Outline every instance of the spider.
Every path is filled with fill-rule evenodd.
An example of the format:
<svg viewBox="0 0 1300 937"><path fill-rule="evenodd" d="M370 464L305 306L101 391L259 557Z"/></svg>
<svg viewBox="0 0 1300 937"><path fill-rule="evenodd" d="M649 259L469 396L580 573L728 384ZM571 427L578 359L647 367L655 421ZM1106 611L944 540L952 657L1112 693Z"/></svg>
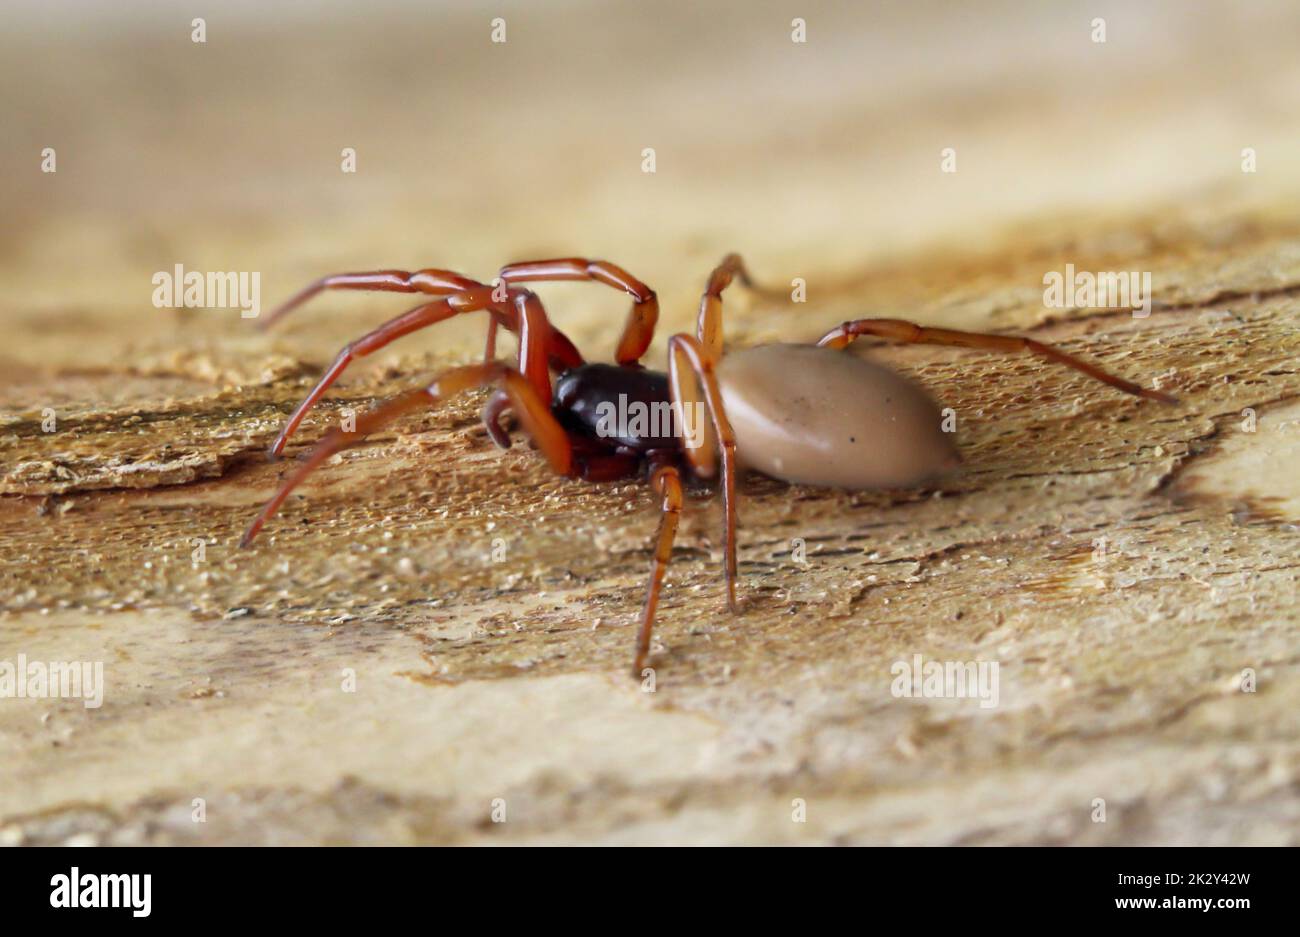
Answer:
<svg viewBox="0 0 1300 937"><path fill-rule="evenodd" d="M695 334L679 333L668 338L668 373L647 370L639 363L652 341L658 316L657 294L618 265L578 257L507 264L491 286L443 269L388 270L327 276L309 285L269 315L263 329L322 291L334 289L420 293L435 297L345 345L313 389L290 416L269 451L277 458L307 413L352 362L408 334L463 313L488 312L484 362L449 369L424 387L410 390L357 417L354 429L331 429L292 473L249 526L240 544L246 548L293 490L334 453L414 409L432 406L471 388L492 388L481 417L489 435L501 449L512 444L499 419L508 408L557 474L598 482L638 476L648 481L660 502L661 517L636 640L633 673L644 677L654 619L683 504L682 474L721 489L724 518L724 575L728 608L737 613L736 474L743 467L792 483L851 489L915 486L949 472L960 460L950 433L942 431L940 409L923 390L889 369L841 351L859 337L1037 355L1138 397L1169 403L1176 398L1117 377L1088 362L1029 338L927 327L896 319L872 318L843 322L813 345L769 344L723 355L722 292L734 281L757 290L740 256L731 253L713 270L702 297ZM565 334L550 323L537 296L517 283L585 279L623 290L634 300L611 363L587 363ZM610 407L667 408L677 421L609 421ZM519 338L516 366L494 360L498 327L507 329ZM707 410L707 426L693 426L685 415Z"/></svg>

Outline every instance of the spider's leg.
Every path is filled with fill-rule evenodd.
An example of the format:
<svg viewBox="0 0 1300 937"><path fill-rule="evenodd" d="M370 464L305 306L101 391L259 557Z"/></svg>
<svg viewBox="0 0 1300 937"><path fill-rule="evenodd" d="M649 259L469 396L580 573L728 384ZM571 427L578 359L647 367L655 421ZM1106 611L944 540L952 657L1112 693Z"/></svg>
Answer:
<svg viewBox="0 0 1300 937"><path fill-rule="evenodd" d="M454 272L429 268L413 273L400 270L387 270L368 272L335 274L324 277L310 284L274 310L258 324L260 329L267 329L290 312L323 291L332 289L413 293L424 293L437 296L447 295L484 285Z"/></svg>
<svg viewBox="0 0 1300 937"><path fill-rule="evenodd" d="M427 267L414 273L401 270L388 270L330 275L322 278L304 288L261 320L258 327L264 331L296 308L323 291L332 289L408 293L421 293L434 296L446 296L486 286L456 272ZM501 301L499 292L492 292L493 302L486 307L490 311L484 361L495 359L497 328L502 325L514 331L513 297L519 291L507 289L505 299ZM551 366L560 371L584 364L581 355L568 337L557 329L552 328Z"/></svg>
<svg viewBox="0 0 1300 937"><path fill-rule="evenodd" d="M243 536L240 546L248 546L293 490L334 453L387 425L403 414L420 407L433 406L452 396L470 388L492 384L505 392L519 420L558 474L571 475L573 466L572 449L568 436L550 411L549 404L520 372L506 365L494 362L461 367L446 372L426 387L405 393L358 417L354 431L331 430L283 483L278 491L266 504Z"/></svg>
<svg viewBox="0 0 1300 937"><path fill-rule="evenodd" d="M640 678L650 649L651 636L664 575L672 554L673 545L678 527L683 498L679 471L675 465L665 464L654 470L651 480L652 489L661 497L661 519L651 571L643 607L641 623L638 633L633 669L634 676Z"/></svg>
<svg viewBox="0 0 1300 937"><path fill-rule="evenodd" d="M414 331L435 324L458 314L488 309L494 305L491 287L478 286L417 307L393 319L359 339L344 346L313 389L291 415L270 449L271 456L280 455L291 436L307 413L354 359L365 356ZM548 362L557 346L544 310L536 296L525 290L512 290L511 319L505 324L519 335L519 370L527 377L539 394L549 405L551 392Z"/></svg>
<svg viewBox="0 0 1300 937"><path fill-rule="evenodd" d="M716 360L720 359L723 352L722 308L721 293L732 283L733 279L738 279L746 288L755 289L755 284L739 254L727 254L712 272L701 300L697 323L697 337L700 343Z"/></svg>
<svg viewBox="0 0 1300 937"><path fill-rule="evenodd" d="M683 451L694 473L703 478L713 478L717 471L714 440L697 420L686 420L687 409L703 398L711 419L721 463L723 506L725 518L724 540L725 566L728 606L733 612L738 610L736 595L737 560L736 555L736 442L734 433L726 414L715 370L716 361L696 338L683 332L670 337L668 345L670 393L680 421L688 424L684 429L693 429L692 434L682 440Z"/></svg>
<svg viewBox="0 0 1300 937"><path fill-rule="evenodd" d="M1177 403L1177 398L1156 390L1148 389L1112 374L1095 365L1033 339L1016 336L969 332L921 326L904 320L890 319L862 319L844 323L829 331L818 341L818 345L841 350L861 336L870 335L897 342L943 345L1010 353L1031 353L1055 363L1064 365L1128 394L1169 404Z"/></svg>
<svg viewBox="0 0 1300 937"><path fill-rule="evenodd" d="M580 258L561 258L513 263L504 267L497 273L501 281L508 283L535 281L589 280L620 289L632 296L634 303L616 350L615 359L621 365L635 364L644 355L652 340L658 317L658 300L655 292L625 270L609 262Z"/></svg>

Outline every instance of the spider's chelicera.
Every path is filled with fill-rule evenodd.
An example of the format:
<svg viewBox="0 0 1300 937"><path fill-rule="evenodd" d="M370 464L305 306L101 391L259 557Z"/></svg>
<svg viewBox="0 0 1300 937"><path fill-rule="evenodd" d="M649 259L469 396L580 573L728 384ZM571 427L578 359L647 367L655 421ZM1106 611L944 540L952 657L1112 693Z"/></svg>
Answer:
<svg viewBox="0 0 1300 937"><path fill-rule="evenodd" d="M385 271L328 276L308 286L265 319L266 326L327 288L427 294L436 298L393 319L345 347L288 420L270 449L278 457L306 414L352 361L414 331L470 311L489 313L484 363L450 369L426 386L398 396L356 419L354 429L330 431L283 483L249 527L240 545L247 546L297 486L331 455L406 413L475 387L494 388L482 412L485 428L499 447L511 446L499 417L508 408L557 473L600 482L641 475L661 499L662 516L637 639L633 670L640 675L648 655L655 613L682 506L682 475L717 482L723 498L725 579L728 607L736 612L736 471L742 466L789 482L853 489L912 486L939 476L960 462L950 433L943 432L940 411L925 392L893 371L841 351L859 337L1033 354L1069 367L1127 393L1168 403L1175 398L1114 376L1092 364L1029 338L925 327L897 319L863 319L842 323L812 345L776 344L753 347L723 356L721 292L735 279L754 287L741 259L733 253L714 269L702 298L696 334L679 333L668 338L668 373L646 370L640 363L652 340L658 316L658 297L645 284L612 263L573 258L515 263L502 268L493 286L445 270ZM517 283L589 279L630 293L634 304L610 364L586 362L571 341L550 323L537 296ZM516 334L519 348L515 367L494 360L498 327Z"/></svg>

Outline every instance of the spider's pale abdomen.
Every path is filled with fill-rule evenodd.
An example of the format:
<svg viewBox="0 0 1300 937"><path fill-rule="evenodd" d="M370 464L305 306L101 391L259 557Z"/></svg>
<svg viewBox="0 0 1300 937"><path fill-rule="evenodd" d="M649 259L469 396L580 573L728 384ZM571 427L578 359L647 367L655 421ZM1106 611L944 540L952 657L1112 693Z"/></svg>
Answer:
<svg viewBox="0 0 1300 937"><path fill-rule="evenodd" d="M736 436L740 465L794 483L853 489L911 486L942 475L960 463L952 433L944 433L939 408L919 387L887 368L842 351L808 345L774 344L727 353L718 370L725 405Z"/></svg>

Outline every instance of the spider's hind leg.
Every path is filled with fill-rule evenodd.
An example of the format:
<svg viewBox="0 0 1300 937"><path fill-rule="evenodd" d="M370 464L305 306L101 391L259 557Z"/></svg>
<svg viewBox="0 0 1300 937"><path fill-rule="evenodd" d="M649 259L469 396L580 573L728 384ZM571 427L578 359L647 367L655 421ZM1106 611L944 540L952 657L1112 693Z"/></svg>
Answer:
<svg viewBox="0 0 1300 937"><path fill-rule="evenodd" d="M895 319L862 319L843 323L825 334L816 344L835 349L843 349L861 336L869 335L895 342L952 346L1008 353L1030 353L1054 363L1063 365L1128 394L1169 404L1178 403L1177 398L1157 390L1146 388L1110 373L1098 366L1036 340L1019 336L971 332L922 326L908 321Z"/></svg>
<svg viewBox="0 0 1300 937"><path fill-rule="evenodd" d="M737 278L746 288L755 289L755 284L739 254L732 253L725 256L711 273L701 300L697 323L697 340L716 359L721 358L723 351L722 308L722 292Z"/></svg>

